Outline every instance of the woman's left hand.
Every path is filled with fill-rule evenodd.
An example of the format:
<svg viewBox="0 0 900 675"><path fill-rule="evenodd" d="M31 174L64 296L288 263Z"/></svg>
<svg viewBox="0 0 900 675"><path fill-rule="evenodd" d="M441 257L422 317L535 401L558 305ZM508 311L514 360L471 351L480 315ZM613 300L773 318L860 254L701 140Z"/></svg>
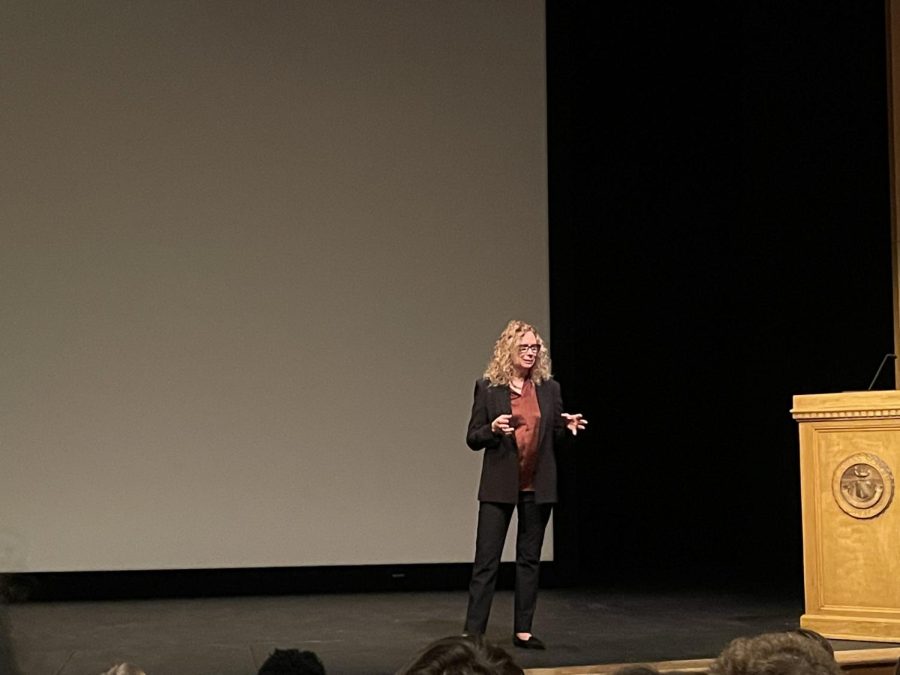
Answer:
<svg viewBox="0 0 900 675"><path fill-rule="evenodd" d="M582 413L574 414L562 413L562 417L566 419L566 428L570 430L573 436L577 436L578 430L583 430L588 423L587 419L584 419Z"/></svg>

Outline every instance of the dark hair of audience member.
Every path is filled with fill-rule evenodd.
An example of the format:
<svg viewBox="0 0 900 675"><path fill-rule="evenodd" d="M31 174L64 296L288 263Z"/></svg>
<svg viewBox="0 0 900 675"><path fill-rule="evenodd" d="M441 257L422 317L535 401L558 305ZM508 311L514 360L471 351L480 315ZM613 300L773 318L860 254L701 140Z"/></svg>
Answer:
<svg viewBox="0 0 900 675"><path fill-rule="evenodd" d="M523 670L515 663L510 655L500 647L489 642L479 635L460 635L442 638L434 641L428 645L407 665L399 670L396 675L523 675Z"/></svg>
<svg viewBox="0 0 900 675"><path fill-rule="evenodd" d="M814 640L819 644L833 657L834 655L834 650L833 646L829 640L819 633L810 629L804 628L796 628L789 632L798 634Z"/></svg>
<svg viewBox="0 0 900 675"><path fill-rule="evenodd" d="M710 675L842 675L842 670L833 657L819 641L811 636L792 631L775 633L767 633L752 637L738 638L729 643L710 666Z"/></svg>
<svg viewBox="0 0 900 675"><path fill-rule="evenodd" d="M325 670L322 661L314 652L295 649L280 649L276 648L263 663L258 671L258 675L325 675Z"/></svg>

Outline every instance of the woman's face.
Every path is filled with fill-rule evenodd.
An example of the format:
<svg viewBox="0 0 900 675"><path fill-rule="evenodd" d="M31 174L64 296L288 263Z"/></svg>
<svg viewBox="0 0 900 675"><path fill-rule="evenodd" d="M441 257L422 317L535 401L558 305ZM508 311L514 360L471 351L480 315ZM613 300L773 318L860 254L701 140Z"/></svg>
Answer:
<svg viewBox="0 0 900 675"><path fill-rule="evenodd" d="M525 332L519 339L517 344L513 349L512 359L514 368L522 374L529 372L536 362L540 350L540 346L533 332Z"/></svg>

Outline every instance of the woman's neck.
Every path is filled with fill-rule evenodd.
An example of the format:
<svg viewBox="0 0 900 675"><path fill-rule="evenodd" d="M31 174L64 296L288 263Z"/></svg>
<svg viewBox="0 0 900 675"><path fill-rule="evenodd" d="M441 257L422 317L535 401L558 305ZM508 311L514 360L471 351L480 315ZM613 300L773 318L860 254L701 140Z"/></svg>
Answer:
<svg viewBox="0 0 900 675"><path fill-rule="evenodd" d="M521 387L524 383L530 376L530 370L515 369L513 375L511 382L518 387Z"/></svg>

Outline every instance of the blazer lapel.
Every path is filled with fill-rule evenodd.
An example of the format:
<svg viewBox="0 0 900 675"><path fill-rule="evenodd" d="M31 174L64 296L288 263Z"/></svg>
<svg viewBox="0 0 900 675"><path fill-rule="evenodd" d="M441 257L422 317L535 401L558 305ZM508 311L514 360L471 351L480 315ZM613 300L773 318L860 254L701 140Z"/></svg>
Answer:
<svg viewBox="0 0 900 675"><path fill-rule="evenodd" d="M542 443L546 432L548 428L552 428L555 421L550 419L550 416L554 410L553 401L551 400L549 388L541 386L536 386L538 404L541 411L541 421L539 429L539 433L538 448L542 447Z"/></svg>
<svg viewBox="0 0 900 675"><path fill-rule="evenodd" d="M499 414L510 414L512 411L511 407L510 392L509 388L502 384L501 386L491 387L493 393L496 409L500 411Z"/></svg>

